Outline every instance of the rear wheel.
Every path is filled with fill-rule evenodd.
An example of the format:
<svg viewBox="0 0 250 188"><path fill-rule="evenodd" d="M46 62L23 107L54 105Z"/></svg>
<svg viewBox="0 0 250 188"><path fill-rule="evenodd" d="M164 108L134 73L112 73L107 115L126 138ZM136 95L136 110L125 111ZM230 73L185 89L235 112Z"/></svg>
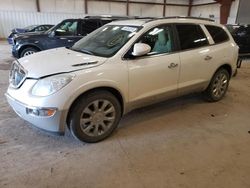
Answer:
<svg viewBox="0 0 250 188"><path fill-rule="evenodd" d="M22 57L30 55L35 53L39 51L35 48L33 47L29 47L24 49L23 49L20 55L20 57Z"/></svg>
<svg viewBox="0 0 250 188"><path fill-rule="evenodd" d="M82 96L72 109L70 116L70 130L73 136L82 141L91 143L98 142L104 139L110 135L115 129L117 127L121 117L121 106L119 102L114 95L107 91L94 91Z"/></svg>
<svg viewBox="0 0 250 188"><path fill-rule="evenodd" d="M205 91L204 93L205 97L205 99L209 101L210 102L214 102L218 101L222 99L226 93L228 88L230 78L229 74L227 70L223 68L221 68L215 73L208 87Z"/></svg>

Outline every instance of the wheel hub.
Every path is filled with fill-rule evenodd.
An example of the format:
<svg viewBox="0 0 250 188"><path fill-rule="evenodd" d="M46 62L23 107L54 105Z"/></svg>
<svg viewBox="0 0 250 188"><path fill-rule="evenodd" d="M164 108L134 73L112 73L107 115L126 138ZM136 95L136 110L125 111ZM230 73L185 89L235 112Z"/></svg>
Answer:
<svg viewBox="0 0 250 188"><path fill-rule="evenodd" d="M24 56L26 56L36 53L33 51L28 51L24 53Z"/></svg>
<svg viewBox="0 0 250 188"><path fill-rule="evenodd" d="M96 112L98 113L94 113L92 119L93 123L96 124L102 122L104 119L105 114L102 112Z"/></svg>

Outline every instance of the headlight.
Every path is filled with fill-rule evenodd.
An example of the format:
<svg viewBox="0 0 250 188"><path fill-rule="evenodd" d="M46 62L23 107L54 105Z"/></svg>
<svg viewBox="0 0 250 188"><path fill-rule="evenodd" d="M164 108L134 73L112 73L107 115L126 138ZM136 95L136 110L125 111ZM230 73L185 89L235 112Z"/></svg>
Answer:
<svg viewBox="0 0 250 188"><path fill-rule="evenodd" d="M33 87L32 90L32 95L37 96L47 96L52 94L56 92L61 89L73 80L74 76L75 75L69 74L59 74L61 75L50 76L52 77L47 77L38 81Z"/></svg>

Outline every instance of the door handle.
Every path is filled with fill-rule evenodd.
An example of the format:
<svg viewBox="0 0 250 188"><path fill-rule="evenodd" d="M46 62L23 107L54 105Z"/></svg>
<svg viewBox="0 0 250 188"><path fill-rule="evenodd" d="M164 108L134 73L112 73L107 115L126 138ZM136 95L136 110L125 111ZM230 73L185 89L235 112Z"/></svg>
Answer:
<svg viewBox="0 0 250 188"><path fill-rule="evenodd" d="M72 42L74 41L69 39L68 42Z"/></svg>
<svg viewBox="0 0 250 188"><path fill-rule="evenodd" d="M175 63L172 63L167 67L171 69L177 67L179 65Z"/></svg>
<svg viewBox="0 0 250 188"><path fill-rule="evenodd" d="M207 61L212 59L212 57L208 55L203 59Z"/></svg>

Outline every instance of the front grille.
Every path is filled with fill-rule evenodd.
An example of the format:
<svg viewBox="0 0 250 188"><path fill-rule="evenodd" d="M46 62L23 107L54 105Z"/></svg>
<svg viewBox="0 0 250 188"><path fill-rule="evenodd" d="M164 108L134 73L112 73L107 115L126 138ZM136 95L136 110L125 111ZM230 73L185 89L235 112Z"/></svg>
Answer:
<svg viewBox="0 0 250 188"><path fill-rule="evenodd" d="M16 61L14 61L11 67L9 78L10 85L14 88L17 88L21 86L21 85L24 81L26 77L26 72L22 66Z"/></svg>

